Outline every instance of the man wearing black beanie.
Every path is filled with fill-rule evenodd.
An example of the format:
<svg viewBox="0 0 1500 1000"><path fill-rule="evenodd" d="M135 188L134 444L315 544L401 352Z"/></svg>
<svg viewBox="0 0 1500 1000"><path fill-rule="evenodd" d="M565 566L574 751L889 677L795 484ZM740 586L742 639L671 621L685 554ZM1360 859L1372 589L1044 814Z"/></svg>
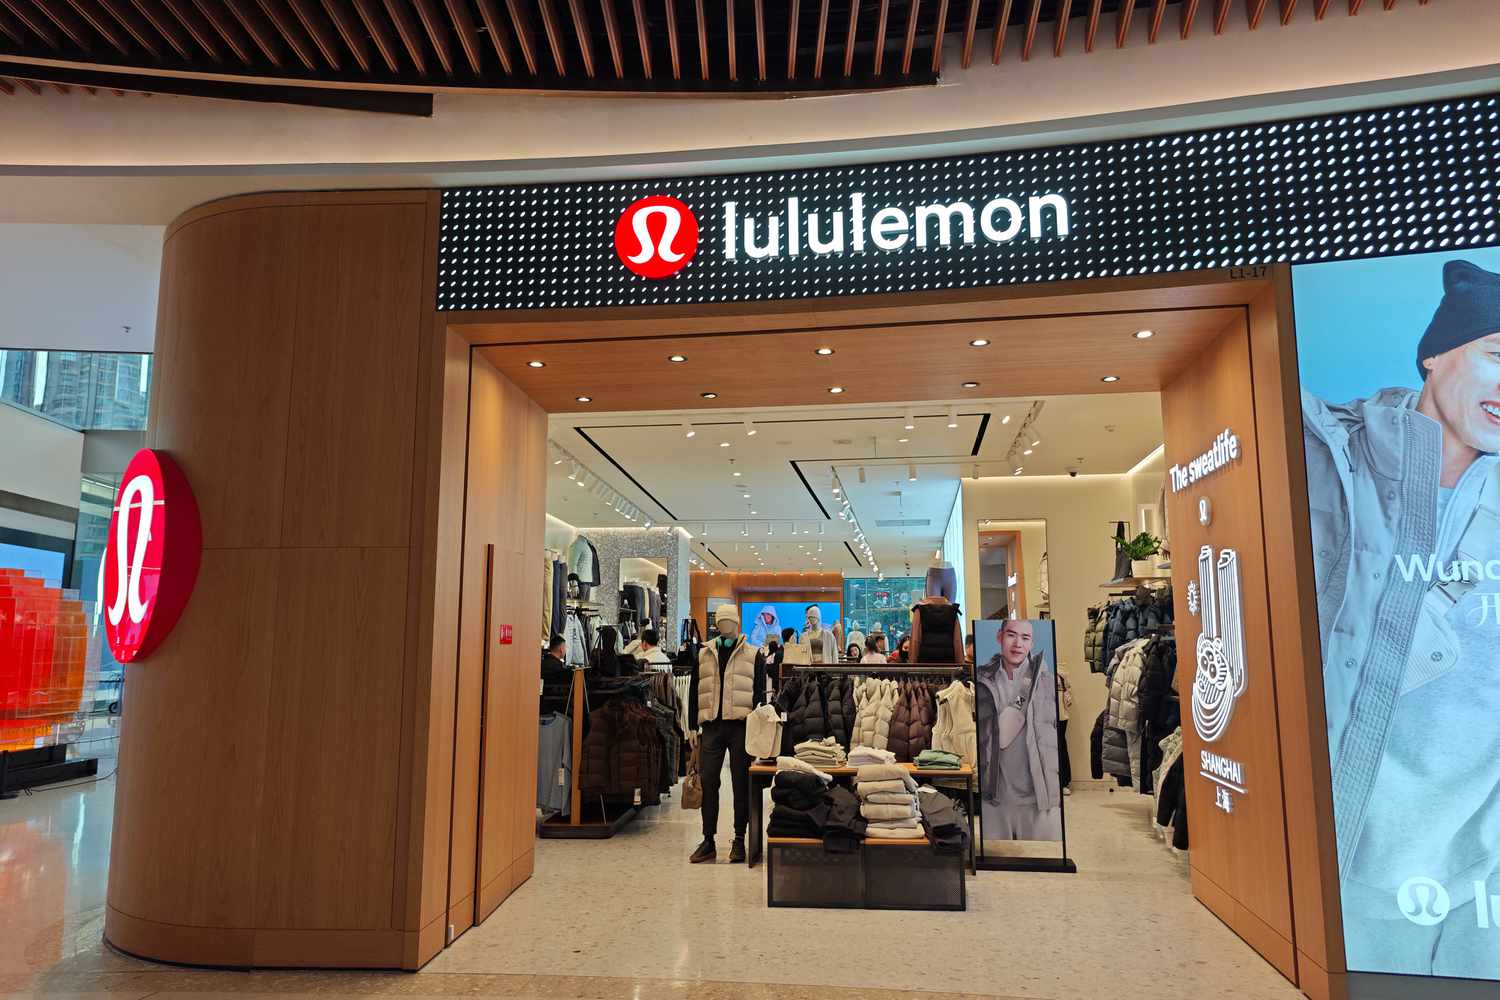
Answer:
<svg viewBox="0 0 1500 1000"><path fill-rule="evenodd" d="M1500 893L1500 806L1500 501L1500 278L1468 261L1450 259L1442 270L1443 296L1414 353L1421 388L1385 388L1364 399L1333 405L1304 392L1303 416L1345 937L1350 970L1500 979L1500 938L1487 931L1488 893Z"/></svg>

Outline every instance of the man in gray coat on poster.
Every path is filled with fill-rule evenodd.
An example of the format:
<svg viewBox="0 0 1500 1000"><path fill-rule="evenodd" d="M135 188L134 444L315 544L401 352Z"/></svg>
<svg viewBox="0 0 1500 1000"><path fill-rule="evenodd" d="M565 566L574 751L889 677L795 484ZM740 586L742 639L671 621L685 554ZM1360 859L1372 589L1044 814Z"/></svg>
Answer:
<svg viewBox="0 0 1500 1000"><path fill-rule="evenodd" d="M1500 978L1500 938L1487 894L1500 892L1494 876L1500 845L1500 465L1500 276L1463 261L1449 261L1443 269L1444 295L1414 354L1421 389L1386 388L1367 398L1337 405L1303 394L1304 429L1346 944L1350 970L1479 978Z"/></svg>
<svg viewBox="0 0 1500 1000"><path fill-rule="evenodd" d="M998 654L976 669L977 731L982 799L982 829L985 840L1061 841L1061 795L1058 771L1057 676L1041 651L1034 650L1033 624L1027 620L1007 620L1000 629Z"/></svg>

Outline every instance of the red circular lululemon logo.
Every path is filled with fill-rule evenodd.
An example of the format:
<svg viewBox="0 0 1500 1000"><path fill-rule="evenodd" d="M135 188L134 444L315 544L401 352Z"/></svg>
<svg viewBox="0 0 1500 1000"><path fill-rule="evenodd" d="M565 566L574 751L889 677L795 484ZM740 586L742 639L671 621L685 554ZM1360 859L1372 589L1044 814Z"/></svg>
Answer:
<svg viewBox="0 0 1500 1000"><path fill-rule="evenodd" d="M615 229L615 247L620 260L634 273L650 279L665 279L680 270L695 256L699 238L699 227L695 216L684 202L668 196L650 196L636 201L621 214Z"/></svg>
<svg viewBox="0 0 1500 1000"><path fill-rule="evenodd" d="M112 514L102 573L102 597L107 641L117 661L125 664L143 659L163 641L184 610L198 575L202 553L202 530L198 508L185 476L168 455L149 449L138 450L125 469Z"/></svg>

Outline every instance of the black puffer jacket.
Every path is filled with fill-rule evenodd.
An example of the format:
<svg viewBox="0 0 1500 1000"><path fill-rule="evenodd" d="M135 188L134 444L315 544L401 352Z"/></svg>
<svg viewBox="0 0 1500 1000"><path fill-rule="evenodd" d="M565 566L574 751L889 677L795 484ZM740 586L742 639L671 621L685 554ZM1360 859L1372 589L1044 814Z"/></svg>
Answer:
<svg viewBox="0 0 1500 1000"><path fill-rule="evenodd" d="M934 693L926 684L917 684L912 687L910 694L913 714L910 747L911 758L913 762L921 752L930 748L936 713Z"/></svg>
<svg viewBox="0 0 1500 1000"><path fill-rule="evenodd" d="M1104 777L1103 761L1102 757L1103 749L1103 736L1107 714L1107 707L1098 717L1091 732L1090 747L1090 754L1091 774L1093 779L1099 780Z"/></svg>
<svg viewBox="0 0 1500 1000"><path fill-rule="evenodd" d="M886 749L895 755L897 762L907 762L913 760L912 747L913 739L919 730L920 716L910 697L910 690L904 687L899 694L891 715L889 734Z"/></svg>
<svg viewBox="0 0 1500 1000"><path fill-rule="evenodd" d="M827 724L826 735L833 736L846 750L850 745L850 740L854 719L852 712L847 712L845 701L846 694L852 695L849 678L835 676L828 679L824 702L825 715Z"/></svg>
<svg viewBox="0 0 1500 1000"><path fill-rule="evenodd" d="M1169 639L1157 639L1146 650L1138 690L1142 735L1141 770L1138 787L1144 792L1152 790L1152 774L1162 761L1162 753L1159 743L1181 724L1180 701L1171 687L1176 668L1176 643Z"/></svg>
<svg viewBox="0 0 1500 1000"><path fill-rule="evenodd" d="M1103 660L1104 637L1109 618L1108 603L1088 608L1089 623L1084 633L1084 654L1092 673L1103 673L1107 665Z"/></svg>
<svg viewBox="0 0 1500 1000"><path fill-rule="evenodd" d="M821 739L828 735L826 714L821 686L814 678L806 678L801 685L795 702L789 710L784 732L790 740L792 746L810 739Z"/></svg>

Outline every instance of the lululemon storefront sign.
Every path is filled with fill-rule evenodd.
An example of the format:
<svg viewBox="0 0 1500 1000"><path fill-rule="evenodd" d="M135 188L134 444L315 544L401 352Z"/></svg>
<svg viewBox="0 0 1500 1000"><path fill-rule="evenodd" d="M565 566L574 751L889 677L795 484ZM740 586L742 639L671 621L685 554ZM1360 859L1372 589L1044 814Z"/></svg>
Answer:
<svg viewBox="0 0 1500 1000"><path fill-rule="evenodd" d="M183 613L196 581L202 556L202 532L199 511L185 475L166 453L144 448L134 455L124 471L113 509L102 571L102 610L107 641L116 660L123 664L143 660L164 640Z"/></svg>

